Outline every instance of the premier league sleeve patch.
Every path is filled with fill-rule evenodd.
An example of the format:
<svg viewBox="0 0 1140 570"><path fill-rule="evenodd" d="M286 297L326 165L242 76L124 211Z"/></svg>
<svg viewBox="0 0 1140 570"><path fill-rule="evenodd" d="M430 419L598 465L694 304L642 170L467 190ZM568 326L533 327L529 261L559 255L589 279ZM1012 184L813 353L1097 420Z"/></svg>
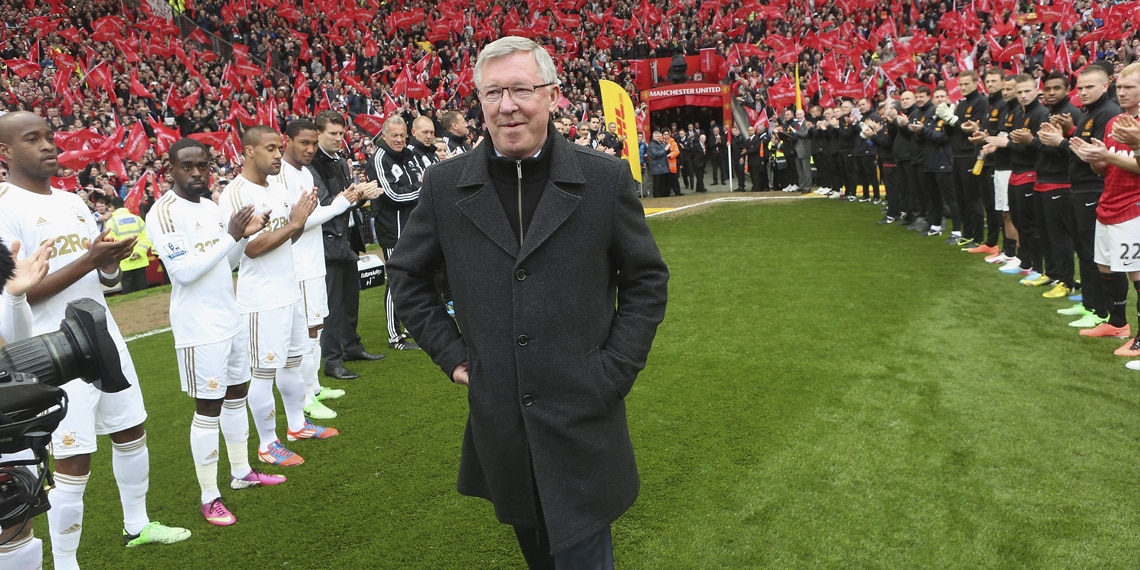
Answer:
<svg viewBox="0 0 1140 570"><path fill-rule="evenodd" d="M179 239L167 242L161 246L161 250L166 258L173 260L181 258L187 254L187 248L184 240Z"/></svg>

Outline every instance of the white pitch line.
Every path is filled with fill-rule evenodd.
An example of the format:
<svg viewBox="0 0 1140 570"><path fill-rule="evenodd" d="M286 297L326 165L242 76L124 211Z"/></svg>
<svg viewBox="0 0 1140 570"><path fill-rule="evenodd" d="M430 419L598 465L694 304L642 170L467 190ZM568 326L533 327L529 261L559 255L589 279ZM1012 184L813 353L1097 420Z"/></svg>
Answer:
<svg viewBox="0 0 1140 570"><path fill-rule="evenodd" d="M125 342L132 342L132 341L152 336L166 332L171 331L171 327L163 327L165 328L156 329L149 331L141 333L125 338Z"/></svg>
<svg viewBox="0 0 1140 570"><path fill-rule="evenodd" d="M645 215L647 218L662 214L676 212L698 206L716 203L727 202L756 201L796 199L800 199L802 197L784 196L764 196L746 197L736 197L718 198L711 200L678 207Z"/></svg>

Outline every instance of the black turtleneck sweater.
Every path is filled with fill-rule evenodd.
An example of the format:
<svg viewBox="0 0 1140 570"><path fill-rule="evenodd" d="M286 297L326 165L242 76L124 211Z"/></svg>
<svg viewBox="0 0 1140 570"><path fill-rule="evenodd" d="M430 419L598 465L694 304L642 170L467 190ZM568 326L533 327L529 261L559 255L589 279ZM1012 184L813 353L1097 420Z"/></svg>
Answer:
<svg viewBox="0 0 1140 570"><path fill-rule="evenodd" d="M549 178L551 158L556 131L551 124L548 128L548 137L538 156L517 160L497 155L491 140L482 146L488 154L488 170L492 183L501 202L513 231L520 244L531 222Z"/></svg>

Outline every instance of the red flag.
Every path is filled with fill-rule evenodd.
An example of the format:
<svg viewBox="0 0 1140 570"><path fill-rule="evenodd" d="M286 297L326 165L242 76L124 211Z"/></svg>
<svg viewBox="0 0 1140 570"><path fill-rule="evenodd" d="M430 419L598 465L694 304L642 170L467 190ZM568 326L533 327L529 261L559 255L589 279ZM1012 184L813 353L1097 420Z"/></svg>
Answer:
<svg viewBox="0 0 1140 570"><path fill-rule="evenodd" d="M220 152L224 151L224 146L229 137L228 133L221 131L215 131L211 132L190 133L189 137L205 144Z"/></svg>
<svg viewBox="0 0 1140 570"><path fill-rule="evenodd" d="M122 150L125 157L132 162L139 162L145 154L148 147L148 141L143 123L136 121L132 126L128 134Z"/></svg>
<svg viewBox="0 0 1140 570"><path fill-rule="evenodd" d="M206 34L200 27L196 27L189 35L187 39L192 40L204 45L210 45L210 41L208 36Z"/></svg>
<svg viewBox="0 0 1140 570"><path fill-rule="evenodd" d="M361 127L367 132L374 137L381 132L385 118L377 115L367 114L360 113L353 119L356 124Z"/></svg>
<svg viewBox="0 0 1140 570"><path fill-rule="evenodd" d="M383 114L385 118L390 117L398 113L398 106L391 96L387 93L385 93L385 99L383 107Z"/></svg>
<svg viewBox="0 0 1140 570"><path fill-rule="evenodd" d="M42 67L37 63L28 59L3 59L5 66L22 79L32 75L40 74Z"/></svg>
<svg viewBox="0 0 1140 570"><path fill-rule="evenodd" d="M153 99L154 95L138 80L137 73L132 73L130 80L130 90L131 94L139 97Z"/></svg>
<svg viewBox="0 0 1140 570"><path fill-rule="evenodd" d="M293 89L292 108L294 112L299 113L303 110L308 110L307 100L312 94L308 84L307 78L298 69L295 79Z"/></svg>
<svg viewBox="0 0 1140 570"><path fill-rule="evenodd" d="M146 170L127 194L124 203L125 207L135 215L140 215L140 211L139 207L147 185L151 176L151 172Z"/></svg>
<svg viewBox="0 0 1140 570"><path fill-rule="evenodd" d="M153 130L156 140L156 150L158 155L165 154L171 145L178 140L180 135L178 131L167 127L157 122L152 117L148 117L148 121Z"/></svg>
<svg viewBox="0 0 1140 570"><path fill-rule="evenodd" d="M232 108L231 113L227 120L233 122L235 119L243 125L248 127L258 124L258 120L252 115L248 111L242 104L234 104Z"/></svg>
<svg viewBox="0 0 1140 570"><path fill-rule="evenodd" d="M317 98L314 105L313 116L315 117L320 111L331 109L331 103L328 97L327 90L323 89L321 91L321 96Z"/></svg>

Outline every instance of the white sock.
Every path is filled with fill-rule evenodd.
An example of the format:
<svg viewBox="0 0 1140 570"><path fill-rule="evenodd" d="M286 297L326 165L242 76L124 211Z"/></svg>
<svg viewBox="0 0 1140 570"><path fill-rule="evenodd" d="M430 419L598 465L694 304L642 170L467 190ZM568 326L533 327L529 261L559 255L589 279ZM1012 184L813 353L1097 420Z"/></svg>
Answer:
<svg viewBox="0 0 1140 570"><path fill-rule="evenodd" d="M310 343L309 351L302 355L300 366L300 373L305 385L305 405L310 404L319 391L318 377L319 361L319 352L315 354Z"/></svg>
<svg viewBox="0 0 1140 570"><path fill-rule="evenodd" d="M219 452L219 418L206 416L195 413L190 430L190 446L201 493L201 504L207 504L220 496L217 479Z"/></svg>
<svg viewBox="0 0 1140 570"><path fill-rule="evenodd" d="M0 567L9 570L41 570L43 558L42 540L29 533L26 537L8 543L0 546Z"/></svg>
<svg viewBox="0 0 1140 570"><path fill-rule="evenodd" d="M84 510L83 498L89 475L77 476L55 473L56 486L47 494L52 508L47 513L53 560L56 569L79 569L76 554L81 539Z"/></svg>
<svg viewBox="0 0 1140 570"><path fill-rule="evenodd" d="M246 411L246 398L234 400L224 400L220 420L220 427L226 444L231 470L231 476L239 479L248 475L251 471L248 456L249 417Z"/></svg>
<svg viewBox="0 0 1140 570"><path fill-rule="evenodd" d="M313 364L312 382L312 392L314 396L319 394L323 388L319 380L319 370L321 363L321 354L320 341L322 329L317 331L317 338L310 339L312 347L310 355Z"/></svg>
<svg viewBox="0 0 1140 570"><path fill-rule="evenodd" d="M146 510L146 497L149 486L149 455L145 433L138 440L125 443L112 443L112 464L123 510L124 520L124 530L131 535L137 534L150 522Z"/></svg>
<svg viewBox="0 0 1140 570"><path fill-rule="evenodd" d="M278 373L277 369L254 368L247 399L249 408L253 418L253 422L259 435L259 451L267 451L269 445L277 441L276 430L276 415L275 400L273 394L273 385Z"/></svg>
<svg viewBox="0 0 1140 570"><path fill-rule="evenodd" d="M289 431L299 431L303 429L305 424L304 409L306 391L300 368L301 356L289 356L285 368L278 370L276 381L277 388L281 395L288 425Z"/></svg>

